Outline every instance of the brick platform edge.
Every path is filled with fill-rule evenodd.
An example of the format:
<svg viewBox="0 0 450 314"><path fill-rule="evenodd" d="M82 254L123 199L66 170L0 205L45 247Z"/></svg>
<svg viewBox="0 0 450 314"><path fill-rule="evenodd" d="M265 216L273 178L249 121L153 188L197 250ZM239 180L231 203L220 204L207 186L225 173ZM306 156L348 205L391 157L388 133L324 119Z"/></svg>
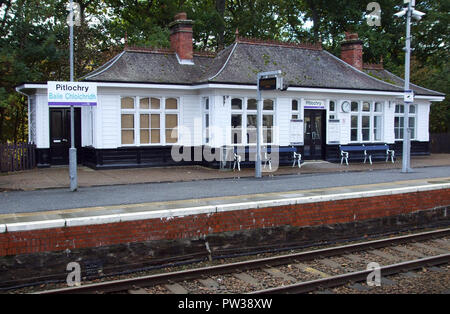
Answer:
<svg viewBox="0 0 450 314"><path fill-rule="evenodd" d="M80 262L84 276L93 276L149 267L170 262L181 262L242 253L305 246L344 239L353 239L385 233L417 229L435 226L448 226L450 222L447 211L450 207L450 187L441 189L367 197L356 197L333 201L326 201L241 210L233 210L211 213L202 213L183 216L87 225L24 231L12 231L4 230L0 235L0 287L12 281L28 280L33 277L49 280L65 278L67 262Z"/></svg>

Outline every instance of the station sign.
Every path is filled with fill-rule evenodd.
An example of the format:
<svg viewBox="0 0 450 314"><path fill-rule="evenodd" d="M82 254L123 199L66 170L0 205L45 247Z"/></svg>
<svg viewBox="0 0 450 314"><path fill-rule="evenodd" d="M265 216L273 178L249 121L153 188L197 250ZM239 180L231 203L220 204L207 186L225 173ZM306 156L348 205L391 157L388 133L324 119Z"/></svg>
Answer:
<svg viewBox="0 0 450 314"><path fill-rule="evenodd" d="M414 91L412 90L406 90L404 94L404 102L406 103L410 103L414 102Z"/></svg>
<svg viewBox="0 0 450 314"><path fill-rule="evenodd" d="M276 90L277 88L277 79L276 77L272 77L270 78L263 78L259 80L259 89L262 90Z"/></svg>
<svg viewBox="0 0 450 314"><path fill-rule="evenodd" d="M325 106L325 101L321 100L307 100L306 99L304 108L307 109L326 109Z"/></svg>
<svg viewBox="0 0 450 314"><path fill-rule="evenodd" d="M75 82L63 82L49 81L47 85L48 95L48 106L97 106L97 83Z"/></svg>

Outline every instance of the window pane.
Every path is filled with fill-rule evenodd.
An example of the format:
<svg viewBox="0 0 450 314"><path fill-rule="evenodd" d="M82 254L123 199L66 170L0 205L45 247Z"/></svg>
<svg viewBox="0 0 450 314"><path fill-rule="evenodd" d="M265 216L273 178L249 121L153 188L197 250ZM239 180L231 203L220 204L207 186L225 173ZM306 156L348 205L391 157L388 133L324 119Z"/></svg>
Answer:
<svg viewBox="0 0 450 314"><path fill-rule="evenodd" d="M263 115L263 126L266 127L271 127L269 128L273 127L273 115Z"/></svg>
<svg viewBox="0 0 450 314"><path fill-rule="evenodd" d="M298 115L292 115L291 119L295 120L298 119Z"/></svg>
<svg viewBox="0 0 450 314"><path fill-rule="evenodd" d="M205 128L208 128L209 126L209 114L206 114L205 117Z"/></svg>
<svg viewBox="0 0 450 314"><path fill-rule="evenodd" d="M209 110L209 98L204 98L204 106L205 110Z"/></svg>
<svg viewBox="0 0 450 314"><path fill-rule="evenodd" d="M357 129L352 129L351 132L351 141L356 141L358 140L357 133Z"/></svg>
<svg viewBox="0 0 450 314"><path fill-rule="evenodd" d="M242 110L242 100L237 98L233 98L235 99L232 99L231 106L232 110Z"/></svg>
<svg viewBox="0 0 450 314"><path fill-rule="evenodd" d="M370 130L368 129L362 129L362 140L365 141L369 141L370 139L370 132L369 134Z"/></svg>
<svg viewBox="0 0 450 314"><path fill-rule="evenodd" d="M134 144L134 131L132 130L122 130L122 144Z"/></svg>
<svg viewBox="0 0 450 314"><path fill-rule="evenodd" d="M134 128L134 115L130 114L122 114L121 117L121 121L122 129L127 129Z"/></svg>
<svg viewBox="0 0 450 314"><path fill-rule="evenodd" d="M231 126L235 128L243 126L242 125L242 115L237 115L233 114L232 117L231 122Z"/></svg>
<svg viewBox="0 0 450 314"><path fill-rule="evenodd" d="M362 111L366 112L370 112L370 110L371 104L368 102L363 102L362 109Z"/></svg>
<svg viewBox="0 0 450 314"><path fill-rule="evenodd" d="M334 101L330 101L329 107L329 111L334 112L336 110L335 103Z"/></svg>
<svg viewBox="0 0 450 314"><path fill-rule="evenodd" d="M151 130L151 143L153 144L160 143L160 130L158 129L156 130Z"/></svg>
<svg viewBox="0 0 450 314"><path fill-rule="evenodd" d="M140 143L143 144L149 144L150 141L149 136L150 133L149 130L145 130L141 129L140 132Z"/></svg>
<svg viewBox="0 0 450 314"><path fill-rule="evenodd" d="M250 110L257 110L257 101L254 99L249 99L247 105L247 109Z"/></svg>
<svg viewBox="0 0 450 314"><path fill-rule="evenodd" d="M140 101L140 109L149 109L150 107L150 102L149 98L141 98Z"/></svg>
<svg viewBox="0 0 450 314"><path fill-rule="evenodd" d="M410 105L409 109L409 113L414 114L416 113L416 106L414 105Z"/></svg>
<svg viewBox="0 0 450 314"><path fill-rule="evenodd" d="M380 116L375 116L374 119L374 140L376 141L380 141L381 139L382 120L382 117Z"/></svg>
<svg viewBox="0 0 450 314"><path fill-rule="evenodd" d="M399 105L397 104L395 108L395 113L404 113L404 105Z"/></svg>
<svg viewBox="0 0 450 314"><path fill-rule="evenodd" d="M370 128L370 116L362 116L362 128Z"/></svg>
<svg viewBox="0 0 450 314"><path fill-rule="evenodd" d="M382 103L376 102L375 105L375 112L382 112Z"/></svg>
<svg viewBox="0 0 450 314"><path fill-rule="evenodd" d="M145 128L150 128L149 119L149 115L147 114L141 114L140 117L140 126L141 130L142 128L147 129Z"/></svg>
<svg viewBox="0 0 450 314"><path fill-rule="evenodd" d="M256 127L257 123L257 115L247 115L247 142L248 144L252 144L256 143L257 139L257 131Z"/></svg>
<svg viewBox="0 0 450 314"><path fill-rule="evenodd" d="M171 114L167 114L166 117L166 128L173 128L177 127L178 124L177 115Z"/></svg>
<svg viewBox="0 0 450 314"><path fill-rule="evenodd" d="M232 143L235 144L240 144L242 141L242 128L241 130L242 124L242 115L239 115L233 114L231 120L232 131L231 129Z"/></svg>
<svg viewBox="0 0 450 314"><path fill-rule="evenodd" d="M256 128L257 124L257 115L247 115L247 127L252 127Z"/></svg>
<svg viewBox="0 0 450 314"><path fill-rule="evenodd" d="M160 99L156 98L151 98L151 109L160 109Z"/></svg>
<svg viewBox="0 0 450 314"><path fill-rule="evenodd" d="M298 101L296 100L292 100L292 111L298 111Z"/></svg>
<svg viewBox="0 0 450 314"><path fill-rule="evenodd" d="M170 99L166 99L166 109L173 110L179 109L178 108L178 104L177 99L173 98L168 98Z"/></svg>
<svg viewBox="0 0 450 314"><path fill-rule="evenodd" d="M152 114L151 117L151 128L153 129L158 128L159 130L160 126L160 115L158 114Z"/></svg>
<svg viewBox="0 0 450 314"><path fill-rule="evenodd" d="M360 109L358 109L359 105L358 102L351 102L351 110L352 112L356 112Z"/></svg>
<svg viewBox="0 0 450 314"><path fill-rule="evenodd" d="M273 130L271 129L264 128L263 131L263 143L272 143L273 137Z"/></svg>
<svg viewBox="0 0 450 314"><path fill-rule="evenodd" d="M415 118L413 117L409 117L409 127L411 130L411 139L415 139Z"/></svg>
<svg viewBox="0 0 450 314"><path fill-rule="evenodd" d="M351 128L358 128L358 116L351 116Z"/></svg>
<svg viewBox="0 0 450 314"><path fill-rule="evenodd" d="M267 100L264 100L263 106L263 110L273 110L274 108L274 101L270 99L265 99Z"/></svg>
<svg viewBox="0 0 450 314"><path fill-rule="evenodd" d="M134 98L128 97L126 97L121 99L121 109L134 109Z"/></svg>
<svg viewBox="0 0 450 314"><path fill-rule="evenodd" d="M176 143L178 138L178 133L177 129L173 128L175 129L166 129L166 143Z"/></svg>
<svg viewBox="0 0 450 314"><path fill-rule="evenodd" d="M365 141L369 141L370 139L370 116L362 116L362 140Z"/></svg>

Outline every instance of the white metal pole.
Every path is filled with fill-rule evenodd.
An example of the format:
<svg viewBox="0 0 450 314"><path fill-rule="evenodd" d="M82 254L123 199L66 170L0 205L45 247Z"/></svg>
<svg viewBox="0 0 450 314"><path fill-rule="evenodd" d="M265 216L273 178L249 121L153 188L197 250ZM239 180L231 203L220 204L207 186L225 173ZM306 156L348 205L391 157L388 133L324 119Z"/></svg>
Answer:
<svg viewBox="0 0 450 314"><path fill-rule="evenodd" d="M261 178L262 176L261 163L261 151L262 129L262 97L260 89L259 82L261 77L258 74L257 85L257 144L256 151L255 172L255 177L257 178Z"/></svg>
<svg viewBox="0 0 450 314"><path fill-rule="evenodd" d="M402 158L402 173L412 172L412 169L410 167L410 139L409 116L409 102L405 101L404 104L404 126ZM412 11L411 0L408 4L407 16L406 25L406 37L405 60L405 84L404 89L405 93L409 90L410 84L410 64L411 42L411 19Z"/></svg>
<svg viewBox="0 0 450 314"><path fill-rule="evenodd" d="M77 151L75 147L75 118L74 107L72 104L70 108L71 130L71 146L69 152L69 167L70 189L72 191L76 191L78 187L77 182ZM74 80L74 33L73 29L74 23L74 17L73 0L70 0L70 24L69 22L70 30L70 81L73 82Z"/></svg>

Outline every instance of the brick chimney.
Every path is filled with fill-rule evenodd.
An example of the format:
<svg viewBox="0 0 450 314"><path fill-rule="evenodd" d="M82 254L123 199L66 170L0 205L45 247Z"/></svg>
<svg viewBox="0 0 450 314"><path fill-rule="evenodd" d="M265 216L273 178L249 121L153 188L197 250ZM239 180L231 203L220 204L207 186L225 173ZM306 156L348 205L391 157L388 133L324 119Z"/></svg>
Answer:
<svg viewBox="0 0 450 314"><path fill-rule="evenodd" d="M170 37L171 47L176 53L181 64L193 64L193 21L187 19L187 13L182 12L175 15L175 21L169 24L170 31L171 33Z"/></svg>
<svg viewBox="0 0 450 314"><path fill-rule="evenodd" d="M346 36L345 40L341 45L341 59L359 70L363 70L363 42L358 38L358 34L356 33L345 32L345 36Z"/></svg>

